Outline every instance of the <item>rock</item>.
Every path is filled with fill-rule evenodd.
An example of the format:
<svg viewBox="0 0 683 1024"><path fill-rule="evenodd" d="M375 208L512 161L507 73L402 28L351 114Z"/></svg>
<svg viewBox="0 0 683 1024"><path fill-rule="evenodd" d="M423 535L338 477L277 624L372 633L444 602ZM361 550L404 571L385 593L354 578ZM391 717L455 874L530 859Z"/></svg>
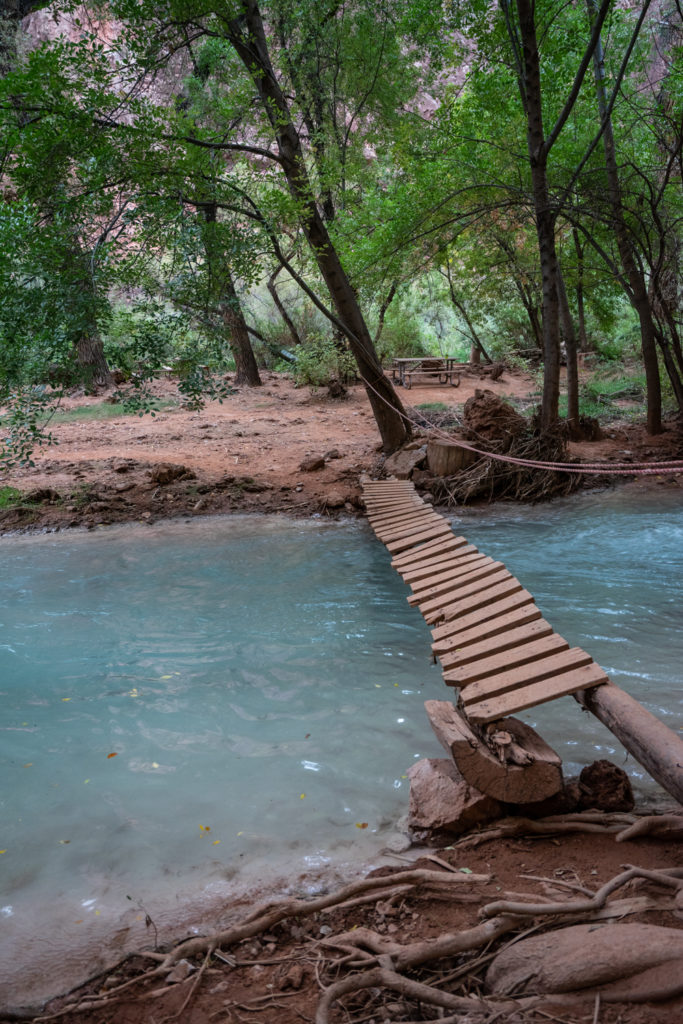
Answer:
<svg viewBox="0 0 683 1024"><path fill-rule="evenodd" d="M28 492L23 495L23 500L32 504L43 503L51 503L60 500L60 493L51 488L39 488Z"/></svg>
<svg viewBox="0 0 683 1024"><path fill-rule="evenodd" d="M398 479L409 479L415 469L423 463L426 457L426 444L419 447L408 447L394 453L386 458L384 465L385 472L389 475L395 476Z"/></svg>
<svg viewBox="0 0 683 1024"><path fill-rule="evenodd" d="M293 990L298 991L301 987L303 983L305 975L304 969L300 963L294 962L277 986L280 991Z"/></svg>
<svg viewBox="0 0 683 1024"><path fill-rule="evenodd" d="M325 453L324 458L327 461L341 459L342 455L337 448L334 448Z"/></svg>
<svg viewBox="0 0 683 1024"><path fill-rule="evenodd" d="M159 485L166 485L176 480L183 479L191 479L195 478L194 472L187 467L182 465L167 463L161 463L153 467L149 472L150 479L153 483Z"/></svg>
<svg viewBox="0 0 683 1024"><path fill-rule="evenodd" d="M408 770L410 781L410 806L409 823L411 828L419 830L442 830L454 834L463 833L477 825L488 822L501 815L501 807L498 801L481 793L466 782L452 761L445 759L423 759L413 764Z"/></svg>
<svg viewBox="0 0 683 1024"><path fill-rule="evenodd" d="M532 936L504 949L490 966L486 978L486 989L494 994L551 993L564 993L588 988L631 977L662 963L683 960L683 932L677 929L638 923L618 923L601 925L589 923L564 928L549 934Z"/></svg>
<svg viewBox="0 0 683 1024"><path fill-rule="evenodd" d="M314 456L303 460L298 468L304 472L312 472L320 470L325 467L325 458L321 456Z"/></svg>
<svg viewBox="0 0 683 1024"><path fill-rule="evenodd" d="M334 509L343 507L347 502L347 495L339 491L331 490L326 496L323 502L326 508Z"/></svg>
<svg viewBox="0 0 683 1024"><path fill-rule="evenodd" d="M171 972L167 975L166 979L167 983L179 983L185 980L196 969L187 959L181 959L176 964Z"/></svg>
<svg viewBox="0 0 683 1024"><path fill-rule="evenodd" d="M609 812L631 812L635 803L629 778L621 768L606 760L599 760L582 770L579 777L580 807L584 809L593 808Z"/></svg>

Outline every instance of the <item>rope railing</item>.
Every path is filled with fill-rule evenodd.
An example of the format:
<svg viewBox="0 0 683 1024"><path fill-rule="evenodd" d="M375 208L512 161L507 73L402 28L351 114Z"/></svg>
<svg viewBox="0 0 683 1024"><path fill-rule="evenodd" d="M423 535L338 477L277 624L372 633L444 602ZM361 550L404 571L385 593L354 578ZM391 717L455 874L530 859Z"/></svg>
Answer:
<svg viewBox="0 0 683 1024"><path fill-rule="evenodd" d="M649 462L620 462L570 463L533 460L482 450L466 441L456 438L435 426L432 431L437 437L447 443L467 450L482 457L519 466L525 468L582 475L614 475L633 476L660 475L664 474L675 475L683 473L683 459ZM360 378L366 386L390 408L399 413L403 419L413 427L422 427L421 423L404 412L398 410L365 378L359 373Z"/></svg>

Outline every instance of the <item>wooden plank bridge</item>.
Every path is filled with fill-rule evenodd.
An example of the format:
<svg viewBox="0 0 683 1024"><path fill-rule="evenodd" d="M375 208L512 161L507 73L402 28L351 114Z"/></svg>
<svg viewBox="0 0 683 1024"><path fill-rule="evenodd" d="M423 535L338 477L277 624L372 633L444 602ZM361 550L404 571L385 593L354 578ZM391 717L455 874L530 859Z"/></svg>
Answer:
<svg viewBox="0 0 683 1024"><path fill-rule="evenodd" d="M363 481L363 495L371 527L393 557L391 563L411 589L409 604L416 606L432 629L432 652L441 664L445 684L459 689L459 708L464 715L450 715L447 705L431 700L426 708L439 739L452 750L460 739L473 746L475 734L467 735L469 721L474 729L494 729L493 724L516 713L566 695L575 695L581 704L600 718L664 788L683 803L683 741L637 702L612 683L602 668L581 648L573 647L545 621L532 596L502 563L485 555L461 536L455 536L448 521L420 498L411 482L389 479Z"/></svg>

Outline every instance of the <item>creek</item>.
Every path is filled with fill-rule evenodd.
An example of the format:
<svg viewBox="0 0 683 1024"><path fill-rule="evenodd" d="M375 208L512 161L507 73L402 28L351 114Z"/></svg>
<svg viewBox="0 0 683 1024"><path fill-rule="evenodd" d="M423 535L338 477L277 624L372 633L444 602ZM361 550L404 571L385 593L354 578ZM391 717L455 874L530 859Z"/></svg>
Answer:
<svg viewBox="0 0 683 1024"><path fill-rule="evenodd" d="M122 949L151 943L147 913L165 935L198 931L234 894L262 886L303 893L344 877L354 865L376 863L408 801L407 768L418 758L443 756L425 718L423 700L448 697L438 669L430 663L430 634L418 612L406 604L407 590L365 523L296 522L280 518L229 517L0 540L0 717L2 774L0 861L0 986L13 1006L34 1005L84 974L117 959ZM683 662L683 503L677 490L634 496L623 490L588 495L544 506L466 511L456 517L455 529L484 551L501 559L534 595L546 618L573 644L585 647L611 677L675 729L683 725L680 667ZM638 790L656 797L657 789L603 727L566 698L522 714L563 757L567 775L600 756L623 763Z"/></svg>

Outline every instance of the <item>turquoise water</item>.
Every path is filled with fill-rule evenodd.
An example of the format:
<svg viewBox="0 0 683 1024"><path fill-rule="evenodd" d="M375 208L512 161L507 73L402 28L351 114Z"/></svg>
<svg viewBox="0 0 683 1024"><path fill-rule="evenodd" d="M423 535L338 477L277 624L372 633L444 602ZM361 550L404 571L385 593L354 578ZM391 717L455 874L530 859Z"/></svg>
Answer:
<svg viewBox="0 0 683 1024"><path fill-rule="evenodd" d="M63 987L70 953L75 974L87 943L101 950L102 964L120 948L147 941L142 906L161 924L199 928L207 906L280 871L308 886L313 871L376 858L408 804L406 769L417 758L443 754L424 716L423 700L448 697L437 668L430 664L430 635L382 547L364 524L295 523L276 518L229 518L0 541L0 757L3 785L0 801L0 985L10 988L12 1006L40 998L52 964ZM535 596L544 614L571 643L585 647L616 681L677 730L683 723L681 672L683 661L683 502L675 491L635 501L616 491L534 508L469 511L457 517L456 531L506 564ZM562 755L568 773L601 755L622 763L642 790L653 786L603 726L567 698L523 714Z"/></svg>

